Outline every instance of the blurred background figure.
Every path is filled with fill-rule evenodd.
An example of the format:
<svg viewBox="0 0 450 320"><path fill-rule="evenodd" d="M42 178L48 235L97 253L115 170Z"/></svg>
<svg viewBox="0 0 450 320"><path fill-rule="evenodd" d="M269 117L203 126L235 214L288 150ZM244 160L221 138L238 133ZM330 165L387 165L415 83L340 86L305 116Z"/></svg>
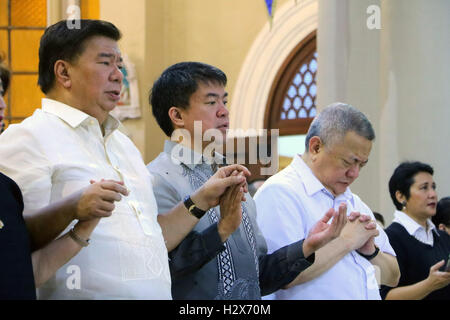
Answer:
<svg viewBox="0 0 450 320"><path fill-rule="evenodd" d="M450 197L445 197L438 201L436 211L436 215L432 217L432 221L436 227L440 230L447 232L450 236Z"/></svg>
<svg viewBox="0 0 450 320"><path fill-rule="evenodd" d="M263 179L257 179L255 180L254 180L248 184L248 190L251 197L254 197L254 195L259 188L264 184L265 180Z"/></svg>
<svg viewBox="0 0 450 320"><path fill-rule="evenodd" d="M385 227L385 221L383 215L377 212L373 211L373 213L377 222L383 230Z"/></svg>
<svg viewBox="0 0 450 320"><path fill-rule="evenodd" d="M4 100L4 96L9 86L10 78L10 72L9 70L3 62L3 57L0 53L0 135L4 130L5 126L4 119L5 114L6 104Z"/></svg>
<svg viewBox="0 0 450 320"><path fill-rule="evenodd" d="M424 299L450 299L450 272L444 272L450 251L450 236L445 232L436 228L431 219L436 213L437 200L436 185L433 179L434 170L430 165L419 162L404 162L397 167L390 179L389 184L390 195L396 208L393 223L385 230L396 253L401 273L401 277L398 286L394 288L381 286L381 296L386 299L403 299L407 300Z"/></svg>

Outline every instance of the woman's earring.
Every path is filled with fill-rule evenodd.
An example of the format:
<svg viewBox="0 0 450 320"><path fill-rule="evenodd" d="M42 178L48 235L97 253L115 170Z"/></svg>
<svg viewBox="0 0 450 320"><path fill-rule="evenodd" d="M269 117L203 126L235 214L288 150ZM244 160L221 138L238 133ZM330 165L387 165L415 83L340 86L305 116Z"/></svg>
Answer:
<svg viewBox="0 0 450 320"><path fill-rule="evenodd" d="M405 201L404 201L400 204L402 204L404 210L406 207L407 202Z"/></svg>

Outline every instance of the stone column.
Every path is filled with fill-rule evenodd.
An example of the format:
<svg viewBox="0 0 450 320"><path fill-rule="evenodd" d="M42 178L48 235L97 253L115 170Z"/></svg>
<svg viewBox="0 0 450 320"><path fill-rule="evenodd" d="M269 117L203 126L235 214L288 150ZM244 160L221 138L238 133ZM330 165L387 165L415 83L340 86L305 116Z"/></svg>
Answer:
<svg viewBox="0 0 450 320"><path fill-rule="evenodd" d="M381 135L382 143L380 155L380 175L384 181L389 178L399 161L417 160L431 164L435 170L434 178L437 184L439 197L450 195L450 156L448 139L450 135L450 59L450 2L445 0L401 0L391 1L381 0L382 22L380 81ZM387 192L387 181L380 198L382 211L393 210L392 201L384 196Z"/></svg>
<svg viewBox="0 0 450 320"><path fill-rule="evenodd" d="M380 30L367 28L367 20L370 16L367 12L367 8L372 5L379 5L379 1L373 0L319 0L318 56L318 105L319 109L333 102L339 101L353 105L364 113L372 123L377 136L373 146L368 165L362 170L360 176L351 187L352 191L360 196L363 201L367 203L372 210L379 211L380 186L379 167L379 147L380 141L379 116L379 46Z"/></svg>

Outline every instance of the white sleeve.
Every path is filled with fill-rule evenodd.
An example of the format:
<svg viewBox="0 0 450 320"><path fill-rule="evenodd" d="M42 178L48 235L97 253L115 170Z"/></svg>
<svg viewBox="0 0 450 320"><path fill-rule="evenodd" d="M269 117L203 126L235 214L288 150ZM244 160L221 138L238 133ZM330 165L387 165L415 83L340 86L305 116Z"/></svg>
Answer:
<svg viewBox="0 0 450 320"><path fill-rule="evenodd" d="M300 202L295 195L295 191L289 187L284 185L273 183L265 183L258 191L255 195L254 199L256 203L257 213L257 222L266 240L268 248L268 253L275 251L282 247L303 239L307 233L305 223L302 218L302 207Z"/></svg>
<svg viewBox="0 0 450 320"><path fill-rule="evenodd" d="M8 176L18 184L21 190L24 200L25 205L24 214L41 208L49 204L50 200L52 184L51 177L51 167L49 162L40 147L40 143L33 133L29 130L20 125L11 125L0 137L0 172Z"/></svg>

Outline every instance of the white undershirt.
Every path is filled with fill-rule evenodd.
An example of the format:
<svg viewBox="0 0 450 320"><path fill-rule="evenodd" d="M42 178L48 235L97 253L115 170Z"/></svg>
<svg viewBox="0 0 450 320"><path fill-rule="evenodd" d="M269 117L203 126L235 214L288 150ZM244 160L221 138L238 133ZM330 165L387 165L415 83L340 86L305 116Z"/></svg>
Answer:
<svg viewBox="0 0 450 320"><path fill-rule="evenodd" d="M396 222L400 224L407 230L410 235L414 237L419 241L423 243L428 245L433 246L434 242L433 235L432 231L437 229L430 219L427 219L427 230L404 212L396 210L394 214L394 218L393 222ZM438 236L439 234L435 231Z"/></svg>

